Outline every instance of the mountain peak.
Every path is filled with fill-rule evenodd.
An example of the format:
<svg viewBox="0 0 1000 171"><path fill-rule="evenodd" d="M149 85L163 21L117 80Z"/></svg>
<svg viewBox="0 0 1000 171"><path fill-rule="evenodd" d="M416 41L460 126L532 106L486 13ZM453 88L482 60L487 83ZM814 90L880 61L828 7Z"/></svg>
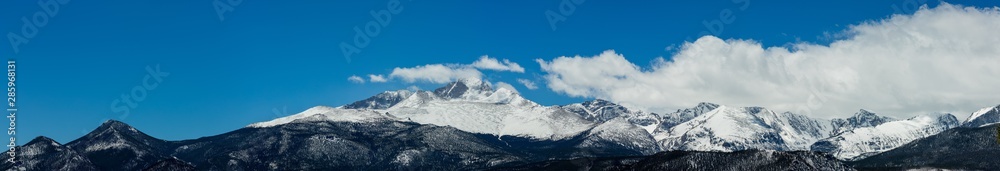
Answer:
<svg viewBox="0 0 1000 171"><path fill-rule="evenodd" d="M685 121L687 120L716 109L724 106L719 105L717 104L706 102L700 102L700 103L695 106L696 107L685 109L679 109L671 115L677 115L674 117L678 117L682 120Z"/></svg>
<svg viewBox="0 0 1000 171"><path fill-rule="evenodd" d="M56 141L48 137L43 136L39 136L26 143L25 146L33 144L49 144L55 146L59 146L60 144Z"/></svg>
<svg viewBox="0 0 1000 171"><path fill-rule="evenodd" d="M459 79L454 83L460 83L464 84L469 87L482 88L492 89L488 82L486 82L478 78L465 78L463 79Z"/></svg>
<svg viewBox="0 0 1000 171"><path fill-rule="evenodd" d="M106 130L108 129L122 131L136 132L137 130L133 127L123 122L115 120L111 119L113 120L108 120L101 124L97 129L98 130Z"/></svg>
<svg viewBox="0 0 1000 171"><path fill-rule="evenodd" d="M593 99L595 100L586 101L582 103L585 106L607 106L611 105L618 106L618 104L602 99Z"/></svg>
<svg viewBox="0 0 1000 171"><path fill-rule="evenodd" d="M874 113L865 109L859 109L859 110L855 115L855 116L860 115L875 115Z"/></svg>
<svg viewBox="0 0 1000 171"><path fill-rule="evenodd" d="M873 112L863 109L861 109L851 117L846 120L852 125L856 127L867 127L876 126L881 124L887 122L893 121L893 119L888 117L880 116Z"/></svg>
<svg viewBox="0 0 1000 171"><path fill-rule="evenodd" d="M832 123L834 127L833 132L830 133L833 135L837 135L857 128L868 127L874 127L880 125L884 123L895 121L895 119L883 116L879 116L875 113L868 110L862 109L858 109L860 110L853 115L845 119L833 119Z"/></svg>
<svg viewBox="0 0 1000 171"><path fill-rule="evenodd" d="M636 112L626 107L606 100L600 99L596 99L588 101L567 105L562 107L563 109L581 116L588 120L598 122L605 122L618 117L622 115L629 114Z"/></svg>
<svg viewBox="0 0 1000 171"><path fill-rule="evenodd" d="M396 104L414 94L415 92L408 90L398 90L394 91L386 91L375 95L366 99L358 101L342 106L342 108L349 109L385 109L391 107Z"/></svg>
<svg viewBox="0 0 1000 171"><path fill-rule="evenodd" d="M494 91L488 83L476 78L468 78L464 79L461 79L447 84L446 86L438 88L433 91L435 95L439 97L446 98L460 98L464 96L469 93L488 94Z"/></svg>
<svg viewBox="0 0 1000 171"><path fill-rule="evenodd" d="M110 119L106 121L105 122L100 124L102 125L97 127L97 130L104 130L109 129L121 131L125 131L134 132L136 131L134 127L130 126L124 122L112 119Z"/></svg>
<svg viewBox="0 0 1000 171"><path fill-rule="evenodd" d="M706 102L701 102L694 108L707 109L712 109L717 108L720 106L717 104Z"/></svg>
<svg viewBox="0 0 1000 171"><path fill-rule="evenodd" d="M490 83L476 78L465 78L447 84L446 86L435 89L433 92L436 96L446 99L458 99L475 100L482 99L488 97L493 94L495 90L492 88Z"/></svg>
<svg viewBox="0 0 1000 171"><path fill-rule="evenodd" d="M973 113L962 123L962 127L979 127L996 123L1000 123L1000 105L995 106L986 107L979 110Z"/></svg>
<svg viewBox="0 0 1000 171"><path fill-rule="evenodd" d="M125 123L120 121L114 120L108 120L103 123L95 129L89 133L80 138L76 139L66 145L71 145L75 142L84 141L92 141L96 139L102 139L113 140L120 139L123 137L131 137L135 139L146 140L157 139L155 140L162 141L148 135Z"/></svg>

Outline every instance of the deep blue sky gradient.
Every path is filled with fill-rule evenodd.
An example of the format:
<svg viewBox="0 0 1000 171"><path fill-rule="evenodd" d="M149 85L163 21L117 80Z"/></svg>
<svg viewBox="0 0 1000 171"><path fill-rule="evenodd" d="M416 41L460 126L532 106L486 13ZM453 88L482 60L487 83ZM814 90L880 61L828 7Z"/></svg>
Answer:
<svg viewBox="0 0 1000 171"><path fill-rule="evenodd" d="M723 38L753 39L767 46L781 46L796 42L827 43L835 39L826 35L840 32L852 24L885 18L895 13L912 13L913 8L905 5L920 1L775 1L749 0L749 7L741 11L742 2L722 1L628 1L587 0L553 30L544 16L547 10L558 11L560 1L401 1L402 11L348 63L338 46L342 42L352 42L353 28L374 20L368 11L385 9L387 1L267 1L245 0L220 20L211 1L167 1L129 0L87 1L74 0L65 4L16 54L7 38L0 42L0 56L17 59L19 104L18 136L20 145L36 136L45 135L64 143L82 136L107 119L119 119L153 136L170 140L189 139L232 131L249 124L295 113L316 105L337 106L365 98L385 90L404 89L411 85L399 82L355 84L345 80L350 75L388 74L392 68L438 63L470 63L483 55L509 59L526 68L526 74L485 72L487 80L513 83L526 97L545 105L567 104L587 100L553 93L544 86L535 59L577 55L594 55L612 48L636 64L647 65L653 58L670 56L673 51L666 49L695 39L708 30L702 21L718 20L720 11L730 10L736 18L716 36ZM146 66L158 66L169 75L123 119L111 109L111 102L142 83ZM14 1L0 1L0 33L20 33L23 18L42 10L33 0ZM517 77L535 80L542 88L529 90L516 83ZM997 1L949 1L949 3L976 6L997 6ZM425 90L441 85L416 84ZM925 1L934 7L939 1Z"/></svg>

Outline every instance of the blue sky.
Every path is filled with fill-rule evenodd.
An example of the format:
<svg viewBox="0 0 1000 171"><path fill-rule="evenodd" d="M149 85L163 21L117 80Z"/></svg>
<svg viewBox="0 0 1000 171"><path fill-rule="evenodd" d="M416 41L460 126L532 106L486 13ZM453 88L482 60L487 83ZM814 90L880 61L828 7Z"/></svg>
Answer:
<svg viewBox="0 0 1000 171"><path fill-rule="evenodd" d="M668 58L676 51L670 48L698 38L701 32L708 31L703 22L717 20L721 11L730 10L735 19L714 36L726 39L752 39L766 46L781 46L797 42L828 43L836 39L826 35L838 33L853 24L886 18L893 14L914 12L911 5L922 1L896 1L780 2L749 0L747 8L741 9L744 1L682 2L663 1L623 2L590 0L582 3L553 30L545 16L547 10L557 11L561 1L508 1L502 2L462 1L437 2L404 0L399 3L402 8L370 43L348 61L338 46L342 41L350 43L355 35L353 28L374 20L368 11L386 9L387 1L329 1L287 2L246 0L219 16L211 1L71 1L60 6L58 12L15 52L10 41L0 41L0 56L17 59L19 104L18 137L21 144L36 136L45 135L65 143L85 134L107 119L122 120L153 136L170 140L189 139L223 133L254 123L297 112L316 105L337 106L368 97L382 91L408 88L411 83L399 82L355 84L345 80L351 75L386 74L396 67L408 67L437 63L471 63L483 55L510 60L524 66L526 73L494 72L484 71L486 79L512 83L528 98L545 105L568 104L588 99L572 97L548 90L544 85L535 59L578 55L593 56L610 49L627 56L630 62L644 66L657 57ZM124 117L112 109L112 102L142 83L148 67L157 67L170 74ZM5 1L0 4L0 32L21 33L22 19L43 10L35 1ZM518 78L536 80L542 88L530 91L515 83ZM997 1L953 1L949 3L973 6L996 6ZM422 89L433 89L437 84L417 83ZM938 1L925 1L934 7Z"/></svg>

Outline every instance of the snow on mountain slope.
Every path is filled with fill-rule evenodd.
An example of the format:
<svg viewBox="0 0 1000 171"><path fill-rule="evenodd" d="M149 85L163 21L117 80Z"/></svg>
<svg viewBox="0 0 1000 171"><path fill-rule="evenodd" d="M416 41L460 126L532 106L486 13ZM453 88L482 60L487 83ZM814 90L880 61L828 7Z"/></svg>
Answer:
<svg viewBox="0 0 1000 171"><path fill-rule="evenodd" d="M97 170L139 170L145 167L147 163L152 163L169 156L170 154L171 143L148 135L122 122L114 120L106 121L89 133L64 145L70 148L91 160Z"/></svg>
<svg viewBox="0 0 1000 171"><path fill-rule="evenodd" d="M321 106L314 107L297 114L264 122L254 123L247 127L269 127L301 120L318 120L360 122L387 119L454 127L464 131L497 135L514 135L542 139L562 139L576 135L593 127L594 123L559 108L542 106L520 96L517 92L504 88L494 90L488 82L476 79L463 79L431 91L419 91L411 92L403 90L385 92L370 98L337 108ZM410 95L397 101L393 100L401 95ZM388 108L380 109L384 106Z"/></svg>
<svg viewBox="0 0 1000 171"><path fill-rule="evenodd" d="M894 121L881 124L874 127L863 127L854 129L832 137L823 139L815 143L811 148L815 151L827 152L842 160L856 160L889 150L914 140L936 134L942 131L958 126L958 121L952 114L932 114L930 115L919 116L904 120Z"/></svg>
<svg viewBox="0 0 1000 171"><path fill-rule="evenodd" d="M248 127L269 127L299 121L310 121L323 120L334 121L357 122L371 121L387 119L395 120L398 119L374 110L362 109L341 109L324 106L316 106L294 115L279 118L269 121L255 123L247 126Z"/></svg>
<svg viewBox="0 0 1000 171"><path fill-rule="evenodd" d="M16 148L16 158L13 159L19 163L14 163L8 162L12 157L5 152L0 158L4 162L0 163L0 168L5 168L5 170L73 170L86 171L97 170L92 162L80 153L47 137L39 136L22 146Z"/></svg>
<svg viewBox="0 0 1000 171"><path fill-rule="evenodd" d="M956 124L941 120L941 126L920 125L920 118L916 118L888 125L896 119L880 116L866 110L861 110L853 116L845 119L821 120L787 112L779 113L759 107L730 107L709 103L701 103L691 109L680 109L673 113L659 114L640 111L600 99L562 106L543 106L524 98L515 91L503 88L493 89L489 82L477 79L462 79L431 91L388 91L364 100L337 108L315 107L298 114L265 122L256 123L247 127L268 127L297 121L322 120L361 122L385 119L453 127L463 131L495 135L502 139L504 135L544 140L560 140L586 133L591 145L602 144L617 144L630 150L643 149L713 151L731 151L751 149L782 150L813 150L831 152L837 151L846 156L860 156L854 153L875 153L908 141L952 127ZM975 112L965 123L994 122L988 119L997 117L998 110L994 107ZM860 147L851 150L841 146L852 143L875 143L877 147ZM880 129L904 130L899 133L868 133ZM650 136L655 145L646 145ZM896 134L915 135L901 137ZM862 137L858 135L880 134ZM822 139L826 144L818 143Z"/></svg>
<svg viewBox="0 0 1000 171"><path fill-rule="evenodd" d="M969 118L968 118L962 123L962 127L979 127L989 125L995 123L1000 123L1000 105L995 106L983 108L971 114Z"/></svg>
<svg viewBox="0 0 1000 171"><path fill-rule="evenodd" d="M463 101L479 101L484 100L493 94L494 92L490 83L479 79L471 78L461 79L455 82L450 83L443 87L434 90L433 93L439 97L441 97L445 99Z"/></svg>
<svg viewBox="0 0 1000 171"><path fill-rule="evenodd" d="M686 109L679 109L675 112L662 115L660 117L663 121L660 125L661 128L666 130L676 125L687 121L708 112L714 110L720 106L717 104L702 102L692 108Z"/></svg>
<svg viewBox="0 0 1000 171"><path fill-rule="evenodd" d="M661 118L657 114L645 112L638 110L629 109L629 108L612 102L600 99L588 101L581 103L576 103L559 107L567 111L578 115L587 120L597 123L603 123L613 119L622 118L634 125L643 128L648 133L653 133L661 122Z"/></svg>
<svg viewBox="0 0 1000 171"><path fill-rule="evenodd" d="M510 100L505 103L495 103L487 102L442 100L434 95L426 92L419 92L410 98L386 110L392 115L418 123L451 126L465 131L498 135L513 135L524 136L542 139L561 139L575 135L590 128L593 123L559 108L541 106L519 97L505 98ZM502 99L486 97L485 99Z"/></svg>
<svg viewBox="0 0 1000 171"><path fill-rule="evenodd" d="M386 91L373 96L366 99L349 104L340 107L342 108L349 109L384 109L388 108L392 106L413 94L413 92L408 90L398 90L394 91Z"/></svg>
<svg viewBox="0 0 1000 171"><path fill-rule="evenodd" d="M777 131L782 139L791 150L808 150L809 146L820 139L828 137L831 128L830 121L824 120L817 120L801 115L794 114L789 112L778 113L770 112L765 112L757 115L759 117L768 125Z"/></svg>
<svg viewBox="0 0 1000 171"><path fill-rule="evenodd" d="M688 121L671 128L660 142L661 146L666 150L724 151L722 152L752 149L785 150L805 150L811 142L826 136L829 128L824 121L810 119L810 118L789 113L778 114L772 111L759 107L744 107L740 108L734 107L720 106L715 109Z"/></svg>
<svg viewBox="0 0 1000 171"><path fill-rule="evenodd" d="M522 136L541 139L561 139L573 136L593 127L594 123L557 107L546 107L525 99L515 92L504 88L493 90L486 81L472 79L466 79L451 83L432 92L418 91L409 97L386 110L391 115L407 120L419 123L454 127L465 131L497 135L499 136L508 135Z"/></svg>
<svg viewBox="0 0 1000 171"><path fill-rule="evenodd" d="M670 129L675 126L681 123L686 122L694 118L703 114L711 111L719 107L719 105L710 103L703 102L692 108L686 109L679 109L675 112L664 114L654 114L659 118L660 122L652 133L657 141L659 141L667 137Z"/></svg>
<svg viewBox="0 0 1000 171"><path fill-rule="evenodd" d="M867 110L861 109L856 113L852 116L846 119L832 119L833 132L831 132L831 135L838 135L845 132L858 128L867 127L872 127L888 122L897 120L889 117L881 116Z"/></svg>
<svg viewBox="0 0 1000 171"><path fill-rule="evenodd" d="M633 111L623 106L601 99L594 100L588 101L581 103L576 103L568 105L562 106L562 108L568 111L572 112L581 116L588 120L596 122L605 122L612 119L616 118L620 116L632 114L641 112L637 111Z"/></svg>
<svg viewBox="0 0 1000 171"><path fill-rule="evenodd" d="M631 123L625 118L615 118L600 124L591 129L584 141L577 146L583 148L607 149L611 146L626 148L632 151L640 151L644 155L649 155L660 151L659 146L650 134L643 129L643 128Z"/></svg>

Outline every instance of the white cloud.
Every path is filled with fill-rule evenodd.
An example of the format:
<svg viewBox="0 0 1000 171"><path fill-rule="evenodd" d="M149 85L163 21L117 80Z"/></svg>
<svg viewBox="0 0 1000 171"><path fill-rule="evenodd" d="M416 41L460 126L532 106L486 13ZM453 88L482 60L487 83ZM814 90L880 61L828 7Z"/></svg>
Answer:
<svg viewBox="0 0 1000 171"><path fill-rule="evenodd" d="M476 68L482 69L502 71L508 71L512 72L523 73L524 69L518 63L511 62L507 59L504 58L502 62L494 58L491 58L487 56L479 57L481 58L470 65Z"/></svg>
<svg viewBox="0 0 1000 171"><path fill-rule="evenodd" d="M537 85L532 81L527 79L518 79L516 80L527 88L527 89L532 90L538 89Z"/></svg>
<svg viewBox="0 0 1000 171"><path fill-rule="evenodd" d="M519 91L510 84L503 82L498 82L493 85L497 88L502 88L510 90L514 92L518 92Z"/></svg>
<svg viewBox="0 0 1000 171"><path fill-rule="evenodd" d="M827 118L849 116L861 108L873 110L881 114L903 118L933 112L954 112L962 120L972 111L987 106L1000 104L1000 33L1000 8L979 9L943 3L934 9L924 8L912 15L895 15L888 19L855 25L846 30L847 38L828 45L798 43L788 47L763 47L760 43L750 40L722 40L715 37L707 36L683 45L669 61L659 58L648 68L639 67L613 51L590 57L559 57L549 61L539 59L548 87L552 90L572 96L602 98L643 107L655 111L663 111L694 106L698 102L710 102L738 106L763 106L780 112L787 111Z"/></svg>
<svg viewBox="0 0 1000 171"><path fill-rule="evenodd" d="M383 76L385 75L378 74L380 75L369 74L369 81L375 83L387 82L387 79Z"/></svg>
<svg viewBox="0 0 1000 171"><path fill-rule="evenodd" d="M353 75L349 77L348 78L347 80L354 83L364 83L365 81L364 79L358 76L354 75Z"/></svg>
<svg viewBox="0 0 1000 171"><path fill-rule="evenodd" d="M407 90L413 91L417 91L421 90L420 88L414 85L410 85L412 86L407 87Z"/></svg>
<svg viewBox="0 0 1000 171"><path fill-rule="evenodd" d="M480 69L486 70L505 71L523 73L524 69L518 64L505 59L500 60L486 56L482 56L476 61L471 64L431 64L409 68L403 67L394 68L387 78L382 75L369 74L370 82L387 82L391 78L396 78L409 83L418 82L441 83L446 83L462 79L469 78L480 79L483 75Z"/></svg>
<svg viewBox="0 0 1000 171"><path fill-rule="evenodd" d="M389 77L402 79L403 81L412 83L420 81L434 83L446 83L465 78L479 78L483 75L481 72L471 67L457 66L448 66L441 64L428 64L430 65L419 66L411 68L395 68L389 75Z"/></svg>

